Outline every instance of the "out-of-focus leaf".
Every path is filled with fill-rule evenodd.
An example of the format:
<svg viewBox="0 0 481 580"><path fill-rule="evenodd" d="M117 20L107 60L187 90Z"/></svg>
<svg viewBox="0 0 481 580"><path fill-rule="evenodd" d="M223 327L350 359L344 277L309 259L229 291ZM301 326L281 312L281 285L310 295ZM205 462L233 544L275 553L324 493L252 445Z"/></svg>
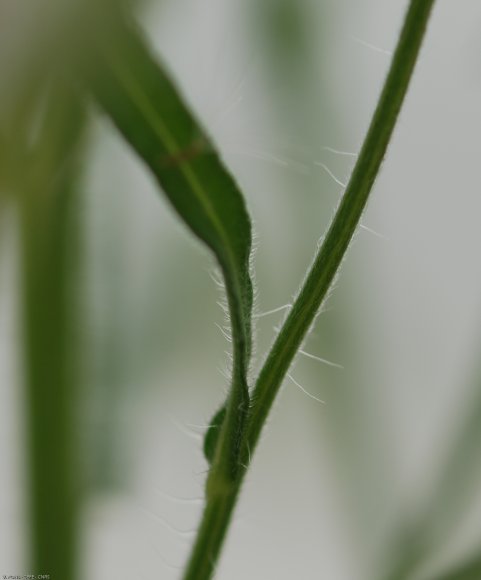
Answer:
<svg viewBox="0 0 481 580"><path fill-rule="evenodd" d="M465 411L464 420L459 424L458 429L447 452L446 457L426 505L416 513L414 520L406 522L401 520L401 533L394 539L391 556L387 565L389 572L382 571L379 577L390 580L400 580L406 577L422 563L429 555L434 554L439 550L453 529L463 517L479 486L481 474L481 466L479 450L481 443L481 391L478 386L472 400ZM480 572L474 579L481 578ZM466 575L466 580L471 577Z"/></svg>
<svg viewBox="0 0 481 580"><path fill-rule="evenodd" d="M251 348L252 285L249 273L249 260L251 249L251 225L243 198L234 180L221 161L211 141L184 103L180 94L166 73L153 58L138 30L113 10L109 17L108 34L99 34L95 48L95 64L87 63L87 76L90 87L97 100L127 140L152 171L172 205L191 229L215 254L224 276L231 322L234 356L232 394L229 405L232 410L231 417L244 415L239 409L248 410L247 373ZM238 418L232 437L238 437L241 424Z"/></svg>
<svg viewBox="0 0 481 580"><path fill-rule="evenodd" d="M455 569L445 574L440 576L436 576L436 580L479 580L481 577L481 557L478 553L477 555L471 559L460 565Z"/></svg>

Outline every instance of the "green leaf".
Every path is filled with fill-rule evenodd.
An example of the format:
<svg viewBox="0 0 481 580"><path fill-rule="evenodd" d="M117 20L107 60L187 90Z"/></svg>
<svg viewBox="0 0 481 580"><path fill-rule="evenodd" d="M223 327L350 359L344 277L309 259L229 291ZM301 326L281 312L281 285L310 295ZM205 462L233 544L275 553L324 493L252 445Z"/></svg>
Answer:
<svg viewBox="0 0 481 580"><path fill-rule="evenodd" d="M220 430L225 419L226 411L225 404L217 411L211 421L207 432L204 439L204 444L203 448L204 454L208 462L212 463L219 438Z"/></svg>
<svg viewBox="0 0 481 580"><path fill-rule="evenodd" d="M222 437L224 451L219 456L219 462L225 461L231 474L237 469L237 442L240 438L249 403L247 376L251 347L251 315L253 295L249 269L249 261L251 250L251 225L242 194L232 176L225 168L209 137L186 106L183 99L164 69L155 61L137 29L114 11L109 16L108 34L98 35L95 56L95 65L86 70L93 94L126 139L151 170L171 203L188 226L214 253L223 273L227 294L233 341L233 380Z"/></svg>

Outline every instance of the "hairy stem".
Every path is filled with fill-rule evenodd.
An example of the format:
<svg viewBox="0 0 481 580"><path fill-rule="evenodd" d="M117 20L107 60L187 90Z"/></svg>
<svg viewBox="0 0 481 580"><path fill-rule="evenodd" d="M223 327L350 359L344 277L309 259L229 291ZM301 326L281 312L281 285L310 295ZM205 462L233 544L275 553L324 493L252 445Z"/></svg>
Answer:
<svg viewBox="0 0 481 580"><path fill-rule="evenodd" d="M238 472L239 478L236 484L228 491L224 487L207 495L207 500L195 543L184 575L184 580L208 580L215 574L216 566L238 497L244 470Z"/></svg>
<svg viewBox="0 0 481 580"><path fill-rule="evenodd" d="M358 224L384 157L413 72L429 16L434 0L412 0L405 21L386 81L356 164L337 212L305 281L260 373L253 396L253 408L249 423L247 437L251 450L255 447L269 411L296 353L310 328L337 273Z"/></svg>
<svg viewBox="0 0 481 580"><path fill-rule="evenodd" d="M262 368L253 393L251 409L242 441L238 462L245 466L253 452L275 398L292 362L313 322L318 311L338 271L366 204L386 151L413 72L434 0L411 0L387 78L356 164L338 210L295 302ZM211 474L205 509L191 557L184 576L184 580L207 580L212 577L237 498L246 469L242 468L238 471L237 481L228 491L224 486L215 487L215 471Z"/></svg>

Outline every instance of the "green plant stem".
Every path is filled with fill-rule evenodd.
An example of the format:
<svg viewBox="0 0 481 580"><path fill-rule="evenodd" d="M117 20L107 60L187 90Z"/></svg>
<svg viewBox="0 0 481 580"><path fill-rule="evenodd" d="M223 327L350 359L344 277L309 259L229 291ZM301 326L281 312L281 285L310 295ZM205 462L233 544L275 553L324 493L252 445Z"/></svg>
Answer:
<svg viewBox="0 0 481 580"><path fill-rule="evenodd" d="M58 207L41 207L42 199L39 204L30 199L22 206L21 217L23 277L24 338L28 427L30 506L31 571L37 574L49 573L67 580L74 578L75 568L77 503L74 492L74 465L76 456L73 443L73 378L68 360L70 353L70 324L67 300L68 265L65 248L60 241L68 235L65 231L69 200L58 200Z"/></svg>
<svg viewBox="0 0 481 580"><path fill-rule="evenodd" d="M257 443L260 433L279 389L293 360L312 324L318 311L337 273L362 214L385 154L412 75L434 0L412 0L405 21L386 81L357 161L338 210L297 298L276 340L260 373L253 395L253 406L246 439L252 451Z"/></svg>
<svg viewBox="0 0 481 580"><path fill-rule="evenodd" d="M386 151L413 72L434 0L411 0L387 78L356 164L348 185L333 221L295 302L262 368L253 393L251 410L242 441L239 462L245 466L254 450L274 400L293 360L310 328L321 305L338 271L366 204ZM188 566L184 575L184 580L207 580L212 577L246 469L239 470L237 481L229 490L220 487L215 491L215 482L211 480L204 513Z"/></svg>
<svg viewBox="0 0 481 580"><path fill-rule="evenodd" d="M83 108L69 87L60 82L53 89L41 134L29 157L29 169L22 182L16 184L19 206L22 270L23 341L24 345L29 485L30 547L30 571L35 574L50 574L52 578L76 579L79 496L75 414L76 370L74 362L75 292L73 285L74 265L75 229L72 217L76 199L75 193L77 149L83 124Z"/></svg>
<svg viewBox="0 0 481 580"><path fill-rule="evenodd" d="M238 497L242 480L242 474L236 482L228 491L223 482L223 489L216 492L208 493L207 500L196 539L184 576L184 580L199 580L210 579L215 572L216 566Z"/></svg>

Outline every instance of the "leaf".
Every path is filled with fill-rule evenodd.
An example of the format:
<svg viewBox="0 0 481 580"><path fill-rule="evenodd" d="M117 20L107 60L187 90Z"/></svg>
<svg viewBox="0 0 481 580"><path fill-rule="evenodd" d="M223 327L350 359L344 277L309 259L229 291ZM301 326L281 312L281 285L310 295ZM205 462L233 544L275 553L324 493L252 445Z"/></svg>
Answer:
<svg viewBox="0 0 481 580"><path fill-rule="evenodd" d="M212 463L219 438L220 430L225 419L226 411L225 405L223 405L215 414L211 421L207 432L204 439L204 444L203 448L204 454L208 462Z"/></svg>
<svg viewBox="0 0 481 580"><path fill-rule="evenodd" d="M225 281L233 339L233 383L227 412L231 432L224 439L229 446L239 438L249 401L247 376L251 347L251 316L253 293L249 270L249 261L251 250L251 225L242 194L232 176L225 168L210 139L186 106L179 92L163 69L155 62L138 30L119 15L114 12L109 15L109 34L98 35L94 65L86 69L92 93L126 139L151 170L171 203L188 226L214 253L221 268Z"/></svg>

